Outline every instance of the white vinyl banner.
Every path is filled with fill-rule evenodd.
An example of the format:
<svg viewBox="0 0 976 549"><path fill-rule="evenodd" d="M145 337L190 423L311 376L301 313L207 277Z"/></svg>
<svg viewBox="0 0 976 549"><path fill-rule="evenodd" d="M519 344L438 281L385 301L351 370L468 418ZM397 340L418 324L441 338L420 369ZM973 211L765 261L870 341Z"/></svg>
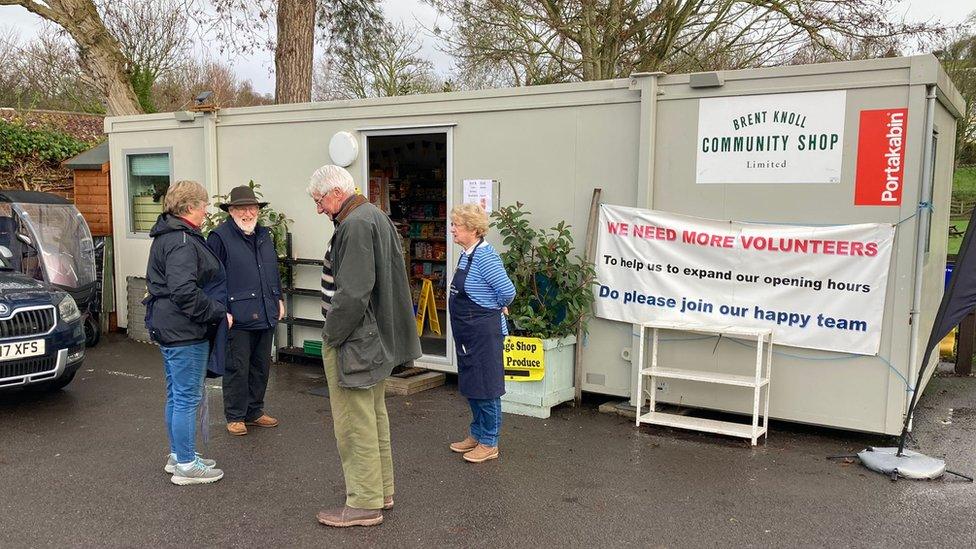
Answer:
<svg viewBox="0 0 976 549"><path fill-rule="evenodd" d="M697 184L765 183L770 184L805 183L840 183L846 104L846 91L835 91L790 93L729 97L703 98L699 102L697 153Z"/></svg>
<svg viewBox="0 0 976 549"><path fill-rule="evenodd" d="M595 316L632 324L658 320L718 326L724 325L772 328L775 344L868 355L878 354L894 229L891 224L864 224L824 227L768 225L718 221L621 206L601 205L596 261Z"/></svg>

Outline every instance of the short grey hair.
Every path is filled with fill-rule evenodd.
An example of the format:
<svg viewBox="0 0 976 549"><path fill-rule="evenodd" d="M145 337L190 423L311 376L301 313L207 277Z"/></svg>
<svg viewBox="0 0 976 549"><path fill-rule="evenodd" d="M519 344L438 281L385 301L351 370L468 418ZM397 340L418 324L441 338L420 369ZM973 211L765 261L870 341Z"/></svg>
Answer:
<svg viewBox="0 0 976 549"><path fill-rule="evenodd" d="M175 216L185 216L192 208L196 208L202 203L208 203L208 194L205 188L197 182L192 180L180 180L169 186L164 199L164 211Z"/></svg>
<svg viewBox="0 0 976 549"><path fill-rule="evenodd" d="M341 166L331 165L325 165L316 170L310 177L309 184L306 190L310 196L314 196L314 194L325 195L329 193L334 189L338 189L345 194L355 194L355 183L350 173Z"/></svg>

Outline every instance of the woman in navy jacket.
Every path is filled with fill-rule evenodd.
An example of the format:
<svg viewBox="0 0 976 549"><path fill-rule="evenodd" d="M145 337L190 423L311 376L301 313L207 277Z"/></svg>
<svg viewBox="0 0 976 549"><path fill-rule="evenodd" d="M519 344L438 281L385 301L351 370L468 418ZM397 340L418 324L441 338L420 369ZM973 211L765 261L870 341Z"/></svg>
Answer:
<svg viewBox="0 0 976 549"><path fill-rule="evenodd" d="M267 203L258 201L249 185L232 188L229 201L218 206L230 214L230 218L210 233L206 242L227 270L227 303L233 324L227 335L223 380L224 409L228 432L233 435L247 435L247 426L274 427L278 425L278 420L264 413L264 400L269 375L272 341L277 323L285 314L276 252L270 230L257 222L259 212Z"/></svg>
<svg viewBox="0 0 976 549"><path fill-rule="evenodd" d="M202 397L204 378L210 346L210 339L227 316L225 305L207 294L207 288L223 285L224 271L220 262L207 246L200 231L208 203L207 191L198 183L193 181L179 181L170 186L165 197L165 210L149 233L152 239L147 269L146 325L153 340L159 343L164 362L167 394L165 416L171 452L163 470L173 474L171 482L181 485L215 482L224 476L212 460L204 459L195 453L196 413Z"/></svg>

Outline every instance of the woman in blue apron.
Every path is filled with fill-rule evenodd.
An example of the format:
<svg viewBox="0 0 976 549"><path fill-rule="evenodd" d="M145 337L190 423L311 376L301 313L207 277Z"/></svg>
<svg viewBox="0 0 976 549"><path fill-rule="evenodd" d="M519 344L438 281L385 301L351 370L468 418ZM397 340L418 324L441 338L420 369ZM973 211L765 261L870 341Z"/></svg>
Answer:
<svg viewBox="0 0 976 549"><path fill-rule="evenodd" d="M460 393L468 399L473 417L468 435L464 440L450 444L451 451L462 453L466 461L477 463L498 458L498 439L501 422L501 397L504 393L503 347L507 329L503 314L515 295L515 289L495 249L483 239L488 229L488 216L480 206L475 204L464 204L453 209L451 213L451 231L455 242L464 247L450 287L449 313L457 356Z"/></svg>

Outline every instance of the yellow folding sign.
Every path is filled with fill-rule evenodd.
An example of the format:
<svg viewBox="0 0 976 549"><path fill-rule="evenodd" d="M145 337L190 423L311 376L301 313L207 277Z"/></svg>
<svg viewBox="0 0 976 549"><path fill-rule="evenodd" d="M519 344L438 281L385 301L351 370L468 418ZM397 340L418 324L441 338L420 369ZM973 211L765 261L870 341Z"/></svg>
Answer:
<svg viewBox="0 0 976 549"><path fill-rule="evenodd" d="M418 308L416 316L416 325L418 336L423 335L423 328L425 319L428 315L429 309L429 323L431 331L438 335L442 335L437 311L436 302L433 293L432 283L430 279L423 279L422 286L418 302Z"/></svg>
<svg viewBox="0 0 976 549"><path fill-rule="evenodd" d="M506 336L503 355L505 379L509 381L538 381L543 379L545 373L543 344L541 338L535 338L512 336Z"/></svg>

